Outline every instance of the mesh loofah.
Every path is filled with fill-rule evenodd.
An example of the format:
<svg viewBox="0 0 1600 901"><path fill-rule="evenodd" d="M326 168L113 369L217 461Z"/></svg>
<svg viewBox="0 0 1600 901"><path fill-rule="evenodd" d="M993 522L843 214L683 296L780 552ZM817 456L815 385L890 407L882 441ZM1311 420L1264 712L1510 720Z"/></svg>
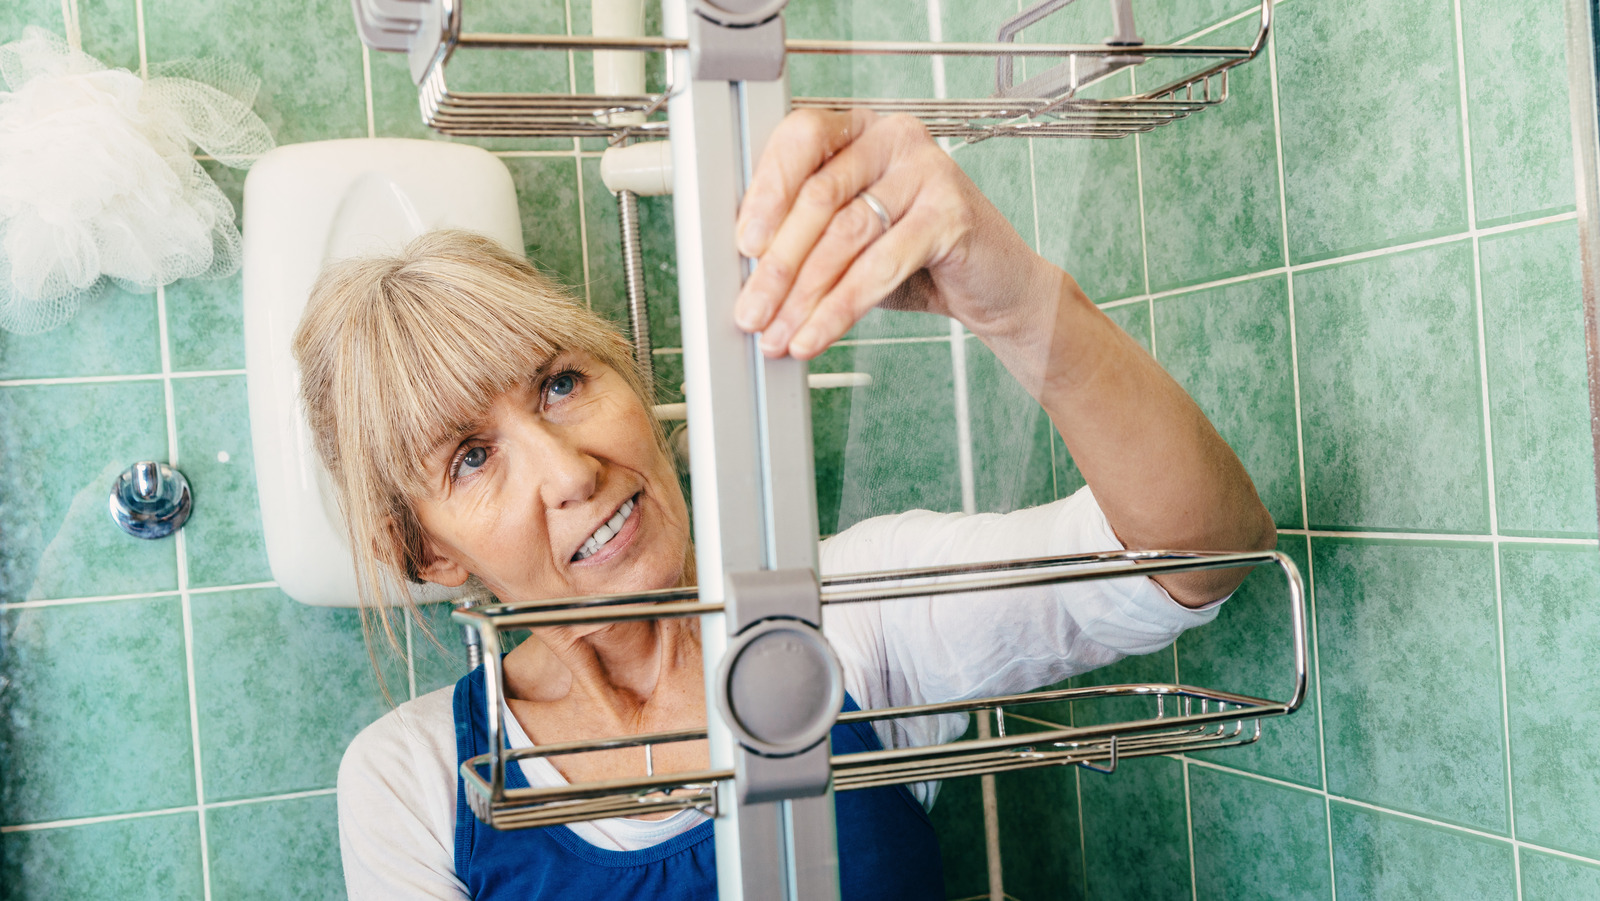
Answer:
<svg viewBox="0 0 1600 901"><path fill-rule="evenodd" d="M0 92L0 328L25 335L46 331L69 321L81 303L109 283L144 293L183 277L225 277L238 269L241 251L232 205L194 158L196 147L229 167L242 168L274 146L269 130L250 108L260 81L242 67L219 60L185 60L152 67L148 81L123 69L112 70L43 29L29 27L21 40L0 46L0 73L11 92Z"/></svg>

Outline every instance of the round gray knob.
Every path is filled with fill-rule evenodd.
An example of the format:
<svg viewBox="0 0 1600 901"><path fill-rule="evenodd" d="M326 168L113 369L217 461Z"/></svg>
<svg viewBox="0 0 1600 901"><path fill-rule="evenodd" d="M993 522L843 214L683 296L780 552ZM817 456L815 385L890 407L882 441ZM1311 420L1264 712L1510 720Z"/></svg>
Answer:
<svg viewBox="0 0 1600 901"><path fill-rule="evenodd" d="M128 534L141 539L159 539L167 536L183 526L192 511L192 500L189 485L182 473L163 463L146 461L134 464L121 474L112 487L109 506L112 520Z"/></svg>
<svg viewBox="0 0 1600 901"><path fill-rule="evenodd" d="M729 27L748 27L761 24L772 19L782 11L788 0L694 0L692 7L697 14L710 21Z"/></svg>
<svg viewBox="0 0 1600 901"><path fill-rule="evenodd" d="M842 705L844 692L842 667L827 641L816 628L802 621L772 618L757 622L735 637L726 652L718 678L717 706L741 745L767 758L792 756L810 749L828 735Z"/></svg>

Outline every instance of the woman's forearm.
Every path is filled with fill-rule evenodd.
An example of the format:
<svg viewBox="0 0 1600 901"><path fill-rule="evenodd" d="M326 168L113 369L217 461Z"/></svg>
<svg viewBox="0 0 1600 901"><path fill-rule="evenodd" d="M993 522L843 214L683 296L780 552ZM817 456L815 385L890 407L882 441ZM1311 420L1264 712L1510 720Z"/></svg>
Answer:
<svg viewBox="0 0 1600 901"><path fill-rule="evenodd" d="M1186 392L1136 342L1092 304L1069 275L1045 263L1029 275L1029 301L1015 306L1018 317L986 323L974 330L1047 412L1117 535L1126 547L1148 549L1221 550L1269 549L1275 545L1275 527L1241 463ZM1157 580L1180 603L1197 607L1227 595L1244 578L1243 569L1157 576Z"/></svg>

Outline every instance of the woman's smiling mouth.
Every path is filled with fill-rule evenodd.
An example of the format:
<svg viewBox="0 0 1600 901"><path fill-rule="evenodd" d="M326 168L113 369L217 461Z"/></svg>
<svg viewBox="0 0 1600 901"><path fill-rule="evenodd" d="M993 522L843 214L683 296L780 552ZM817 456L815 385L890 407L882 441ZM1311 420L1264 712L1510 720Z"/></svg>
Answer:
<svg viewBox="0 0 1600 901"><path fill-rule="evenodd" d="M571 559L574 563L588 560L608 546L626 529L631 534L636 530L636 526L629 528L633 520L632 516L637 506L638 494L625 501L613 516L592 533Z"/></svg>

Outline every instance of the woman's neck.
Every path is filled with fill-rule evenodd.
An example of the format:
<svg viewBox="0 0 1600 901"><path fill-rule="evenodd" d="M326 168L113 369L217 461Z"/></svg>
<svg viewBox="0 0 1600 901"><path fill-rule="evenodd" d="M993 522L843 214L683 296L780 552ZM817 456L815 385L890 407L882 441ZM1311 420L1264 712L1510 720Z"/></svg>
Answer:
<svg viewBox="0 0 1600 901"><path fill-rule="evenodd" d="M554 628L538 631L505 658L506 687L511 698L536 702L582 701L611 709L625 719L647 706L663 682L689 668L698 675L701 664L698 624L677 620L617 624L598 629Z"/></svg>

